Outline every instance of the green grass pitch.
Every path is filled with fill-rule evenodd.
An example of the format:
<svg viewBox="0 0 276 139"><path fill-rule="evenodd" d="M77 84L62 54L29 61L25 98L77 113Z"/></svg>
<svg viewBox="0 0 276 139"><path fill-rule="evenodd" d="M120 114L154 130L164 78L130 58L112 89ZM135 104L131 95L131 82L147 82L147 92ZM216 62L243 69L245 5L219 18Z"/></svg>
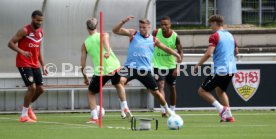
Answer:
<svg viewBox="0 0 276 139"><path fill-rule="evenodd" d="M161 118L160 112L133 112L134 115L139 118L159 118L159 130L141 131L130 131L130 123L125 119L121 119L119 112L107 112L103 120L103 128L101 129L94 125L84 123L89 119L89 113L41 114L37 114L39 121L33 124L27 123L19 123L18 120L19 114L7 115L0 115L0 139L276 139L276 111L232 111L237 121L234 123L220 123L217 113L214 111L177 111L177 113L181 115L185 122L184 127L179 130L168 130L166 124L167 118Z"/></svg>

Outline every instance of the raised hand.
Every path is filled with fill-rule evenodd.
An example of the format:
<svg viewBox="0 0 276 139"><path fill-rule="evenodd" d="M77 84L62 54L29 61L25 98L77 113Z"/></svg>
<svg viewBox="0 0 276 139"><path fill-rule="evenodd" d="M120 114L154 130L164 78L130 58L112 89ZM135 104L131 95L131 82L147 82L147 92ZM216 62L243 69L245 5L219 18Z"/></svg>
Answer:
<svg viewBox="0 0 276 139"><path fill-rule="evenodd" d="M134 18L136 17L133 16L127 16L127 18L121 21L124 23L125 23Z"/></svg>

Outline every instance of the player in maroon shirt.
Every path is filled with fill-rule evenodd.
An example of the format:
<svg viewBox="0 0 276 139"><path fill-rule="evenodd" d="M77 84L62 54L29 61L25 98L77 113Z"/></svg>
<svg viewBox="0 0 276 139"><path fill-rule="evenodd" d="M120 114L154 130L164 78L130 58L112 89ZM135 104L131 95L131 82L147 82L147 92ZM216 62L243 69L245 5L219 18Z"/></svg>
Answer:
<svg viewBox="0 0 276 139"><path fill-rule="evenodd" d="M34 114L32 110L31 105L44 91L43 86L43 81L40 66L41 64L42 68L43 75L47 75L48 73L44 65L44 62L41 53L40 46L42 41L43 35L43 31L41 27L44 18L42 12L37 10L32 13L32 20L31 24L25 26L18 31L12 38L9 42L8 47L17 52L16 61L16 66L18 69L25 84L28 89L26 93L24 98L24 102L21 116L19 122L36 122L37 118L35 114ZM18 42L18 46L16 45Z"/></svg>

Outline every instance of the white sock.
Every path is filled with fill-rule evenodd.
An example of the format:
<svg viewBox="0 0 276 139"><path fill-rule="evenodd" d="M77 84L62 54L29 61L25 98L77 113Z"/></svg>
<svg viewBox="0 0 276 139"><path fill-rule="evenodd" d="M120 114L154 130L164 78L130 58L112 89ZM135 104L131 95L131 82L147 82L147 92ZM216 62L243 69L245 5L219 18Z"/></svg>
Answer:
<svg viewBox="0 0 276 139"><path fill-rule="evenodd" d="M24 107L23 106L21 117L28 116L28 108Z"/></svg>
<svg viewBox="0 0 276 139"><path fill-rule="evenodd" d="M166 111L169 116L173 115L173 113L169 108L167 104L167 103L162 107L164 107Z"/></svg>
<svg viewBox="0 0 276 139"><path fill-rule="evenodd" d="M232 114L230 109L229 106L226 113L226 117L232 117Z"/></svg>
<svg viewBox="0 0 276 139"><path fill-rule="evenodd" d="M223 106L217 101L215 101L211 104L215 107L216 107L219 112L221 112L223 110Z"/></svg>
<svg viewBox="0 0 276 139"><path fill-rule="evenodd" d="M91 117L94 119L98 119L98 114L97 109L95 109L91 111Z"/></svg>
<svg viewBox="0 0 276 139"><path fill-rule="evenodd" d="M172 110L174 112L175 111L175 107L177 106L173 105L175 106L170 105L171 112Z"/></svg>
<svg viewBox="0 0 276 139"><path fill-rule="evenodd" d="M127 101L120 101L121 109L123 112L126 107L128 109Z"/></svg>
<svg viewBox="0 0 276 139"><path fill-rule="evenodd" d="M166 113L166 109L161 105L160 104L161 110L162 113Z"/></svg>

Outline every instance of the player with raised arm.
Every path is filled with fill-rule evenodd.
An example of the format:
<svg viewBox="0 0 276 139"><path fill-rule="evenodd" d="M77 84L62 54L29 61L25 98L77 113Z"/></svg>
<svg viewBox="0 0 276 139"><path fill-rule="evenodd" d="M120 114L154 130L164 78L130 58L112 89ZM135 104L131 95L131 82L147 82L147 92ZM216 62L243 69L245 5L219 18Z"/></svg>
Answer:
<svg viewBox="0 0 276 139"><path fill-rule="evenodd" d="M150 21L146 19L139 20L139 32L134 29L128 29L121 27L130 20L135 17L130 16L123 20L113 27L113 32L116 34L125 36L129 37L130 41L128 48L128 54L127 59L124 65L124 69L122 69L120 73L122 74L121 83L123 85L132 80L135 79L139 80L155 97L166 110L169 115L173 115L172 111L168 107L167 103L162 95L158 90L158 86L151 72L152 68L151 64L155 46L177 57L178 62L180 62L182 58L178 53L171 49L167 47L149 33L150 29Z"/></svg>

